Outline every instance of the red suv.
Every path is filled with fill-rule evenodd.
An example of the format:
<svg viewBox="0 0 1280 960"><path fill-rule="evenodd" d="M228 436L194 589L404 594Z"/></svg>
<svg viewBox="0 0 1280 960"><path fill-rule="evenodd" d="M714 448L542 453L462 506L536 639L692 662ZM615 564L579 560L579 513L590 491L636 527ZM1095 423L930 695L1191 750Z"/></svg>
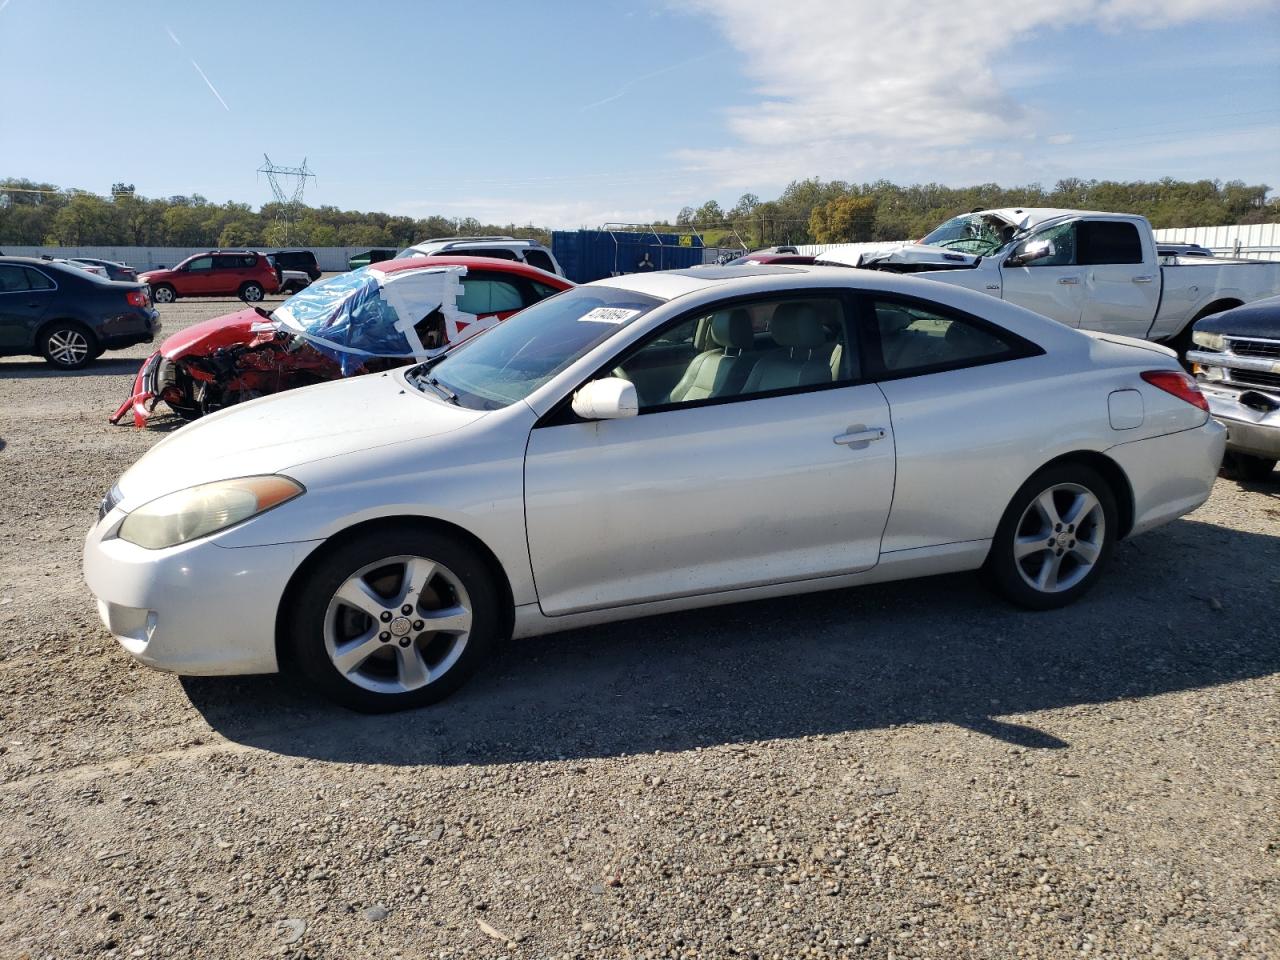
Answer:
<svg viewBox="0 0 1280 960"><path fill-rule="evenodd" d="M157 303L171 303L179 297L219 296L236 295L246 302L260 302L267 293L277 292L279 283L274 268L263 254L252 251L215 251L193 255L173 268L143 272L137 280L150 286L153 301Z"/></svg>

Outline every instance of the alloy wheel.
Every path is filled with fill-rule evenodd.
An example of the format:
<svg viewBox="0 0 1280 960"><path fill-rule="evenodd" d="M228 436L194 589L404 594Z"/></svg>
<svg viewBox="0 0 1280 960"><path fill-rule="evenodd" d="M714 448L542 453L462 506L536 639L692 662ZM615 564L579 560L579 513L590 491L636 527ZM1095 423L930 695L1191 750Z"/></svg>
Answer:
<svg viewBox="0 0 1280 960"><path fill-rule="evenodd" d="M49 336L47 343L48 355L58 365L71 367L83 363L91 350L87 337L77 329L64 328L56 331Z"/></svg>
<svg viewBox="0 0 1280 960"><path fill-rule="evenodd" d="M342 583L328 604L324 621L324 648L337 671L350 682L371 692L397 694L421 689L445 675L461 656L470 636L473 620L471 601L459 577L444 564L419 556L394 556L362 567Z"/></svg>
<svg viewBox="0 0 1280 960"><path fill-rule="evenodd" d="M1059 483L1046 489L1027 506L1016 529L1013 546L1015 564L1023 580L1035 590L1046 593L1058 593L1071 589L1089 576L1100 558L1105 541L1106 529L1105 513L1099 499L1086 487L1073 483Z"/></svg>
<svg viewBox="0 0 1280 960"><path fill-rule="evenodd" d="M158 303L171 303L175 299L173 291L167 287L157 287L154 291L152 295L153 300Z"/></svg>

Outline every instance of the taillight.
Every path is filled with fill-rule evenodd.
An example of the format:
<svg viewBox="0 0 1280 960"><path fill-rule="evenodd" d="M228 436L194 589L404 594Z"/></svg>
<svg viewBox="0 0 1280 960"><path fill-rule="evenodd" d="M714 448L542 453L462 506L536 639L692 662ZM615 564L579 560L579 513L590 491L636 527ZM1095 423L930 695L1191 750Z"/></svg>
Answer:
<svg viewBox="0 0 1280 960"><path fill-rule="evenodd" d="M1140 378L1156 387L1182 400L1207 412L1209 408L1207 400L1199 388L1194 378L1182 371L1165 370L1143 371Z"/></svg>
<svg viewBox="0 0 1280 960"><path fill-rule="evenodd" d="M145 307L149 305L149 299L145 290L131 290L126 293L126 300L131 306L138 307Z"/></svg>

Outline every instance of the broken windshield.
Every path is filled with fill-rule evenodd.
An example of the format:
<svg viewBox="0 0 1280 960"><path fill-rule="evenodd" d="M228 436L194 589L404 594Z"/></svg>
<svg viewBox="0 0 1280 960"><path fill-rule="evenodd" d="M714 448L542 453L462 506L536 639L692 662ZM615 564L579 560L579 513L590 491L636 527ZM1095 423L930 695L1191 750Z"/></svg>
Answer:
<svg viewBox="0 0 1280 960"><path fill-rule="evenodd" d="M374 267L367 267L319 281L290 298L273 312L270 320L281 330L298 336L339 363L345 375L360 368L368 357L426 359L439 353L441 348L424 345L425 333L442 325L446 333L445 342L455 342L497 322L494 318L477 319L475 315L459 311L456 304L465 267L429 267L385 273Z"/></svg>
<svg viewBox="0 0 1280 960"><path fill-rule="evenodd" d="M946 221L923 238L920 243L982 256L987 255L1005 244L1015 231L1013 226L991 215L965 214Z"/></svg>

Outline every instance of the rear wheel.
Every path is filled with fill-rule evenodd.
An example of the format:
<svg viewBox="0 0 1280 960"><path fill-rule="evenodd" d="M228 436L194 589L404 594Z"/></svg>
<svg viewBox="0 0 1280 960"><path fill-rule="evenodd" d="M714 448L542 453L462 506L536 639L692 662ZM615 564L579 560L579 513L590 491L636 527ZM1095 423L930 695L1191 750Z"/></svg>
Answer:
<svg viewBox="0 0 1280 960"><path fill-rule="evenodd" d="M1119 521L1113 492L1103 477L1085 464L1064 463L1043 469L1026 482L1013 497L1001 521L991 547L985 570L995 589L1012 602L1031 609L1051 609L1067 605L1082 595L1096 582L1110 554Z"/></svg>
<svg viewBox="0 0 1280 960"><path fill-rule="evenodd" d="M177 298L176 292L173 287L166 284L161 284L152 288L151 295L154 302L159 303L173 303Z"/></svg>
<svg viewBox="0 0 1280 960"><path fill-rule="evenodd" d="M84 326L73 321L56 321L41 332L39 345L40 351L48 363L60 369L69 370L81 369L98 356L101 351L93 334Z"/></svg>
<svg viewBox="0 0 1280 960"><path fill-rule="evenodd" d="M431 704L456 690L483 660L501 628L498 593L483 560L466 544L433 531L376 529L331 551L311 571L292 599L293 618L287 629L293 658L301 673L328 697L349 708L364 712L387 712Z"/></svg>
<svg viewBox="0 0 1280 960"><path fill-rule="evenodd" d="M264 290L262 286L255 282L249 282L242 285L239 292L240 298L247 302L259 302L264 299Z"/></svg>
<svg viewBox="0 0 1280 960"><path fill-rule="evenodd" d="M1229 451L1224 456L1220 474L1226 479L1257 482L1269 479L1277 464L1278 460Z"/></svg>

